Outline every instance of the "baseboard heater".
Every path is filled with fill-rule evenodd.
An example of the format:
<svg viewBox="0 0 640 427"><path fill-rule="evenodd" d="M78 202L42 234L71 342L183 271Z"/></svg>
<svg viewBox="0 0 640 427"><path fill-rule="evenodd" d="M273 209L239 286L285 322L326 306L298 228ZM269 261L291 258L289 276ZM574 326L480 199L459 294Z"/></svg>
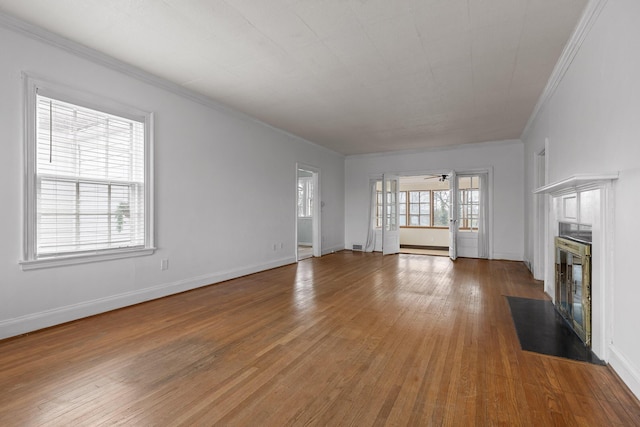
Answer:
<svg viewBox="0 0 640 427"><path fill-rule="evenodd" d="M435 250L443 250L448 251L450 247L446 246L435 246L415 245L406 245L402 244L401 243L400 248L413 249Z"/></svg>

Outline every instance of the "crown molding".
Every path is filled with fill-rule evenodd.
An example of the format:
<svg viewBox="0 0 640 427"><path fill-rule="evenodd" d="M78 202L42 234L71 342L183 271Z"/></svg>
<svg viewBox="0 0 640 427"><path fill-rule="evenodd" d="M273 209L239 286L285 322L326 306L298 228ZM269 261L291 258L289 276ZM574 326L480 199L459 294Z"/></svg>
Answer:
<svg viewBox="0 0 640 427"><path fill-rule="evenodd" d="M302 142L332 154L344 157L342 153L330 149L287 131L264 122L252 116L229 107L210 97L197 92L146 71L86 46L10 15L0 12L0 26L33 39L68 52L77 56L141 81L227 115L261 125Z"/></svg>
<svg viewBox="0 0 640 427"><path fill-rule="evenodd" d="M579 21L570 38L564 48L558 61L555 66L544 90L537 102L529 119L521 135L520 139L524 140L531 127L540 113L547 103L552 97L569 68L587 36L600 15L608 0L589 0L589 1L583 12Z"/></svg>
<svg viewBox="0 0 640 427"><path fill-rule="evenodd" d="M454 151L487 147L505 146L512 145L521 145L524 143L519 139L509 139L507 140L502 140L466 143L449 145L415 149L400 150L380 152L347 155L346 158L351 159L377 157L384 157L397 155L418 154L430 152L447 151Z"/></svg>

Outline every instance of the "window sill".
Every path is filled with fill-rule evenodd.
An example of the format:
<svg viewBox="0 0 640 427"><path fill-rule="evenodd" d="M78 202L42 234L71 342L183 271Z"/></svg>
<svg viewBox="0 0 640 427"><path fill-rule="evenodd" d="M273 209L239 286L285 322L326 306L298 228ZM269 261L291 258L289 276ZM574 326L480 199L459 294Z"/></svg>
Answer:
<svg viewBox="0 0 640 427"><path fill-rule="evenodd" d="M135 249L121 250L95 252L78 255L53 257L34 260L24 260L19 262L23 271L57 267L112 260L151 255L155 252L156 248L137 248Z"/></svg>

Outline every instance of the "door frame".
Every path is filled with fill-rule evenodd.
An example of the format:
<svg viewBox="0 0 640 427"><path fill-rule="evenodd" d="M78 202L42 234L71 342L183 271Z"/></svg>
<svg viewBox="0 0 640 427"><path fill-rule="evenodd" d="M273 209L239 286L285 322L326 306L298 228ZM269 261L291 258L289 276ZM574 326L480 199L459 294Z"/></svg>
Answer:
<svg viewBox="0 0 640 427"><path fill-rule="evenodd" d="M534 196L534 231L533 235L534 243L532 274L536 280L544 280L545 276L545 265L548 258L547 253L547 243L549 212L549 194L539 194ZM548 153L548 138L546 138L544 148L534 154L534 187L537 188L544 186L548 183L549 158Z"/></svg>
<svg viewBox="0 0 640 427"><path fill-rule="evenodd" d="M493 259L494 249L494 205L493 200L494 174L493 167L465 169L448 168L436 169L418 170L402 171L389 171L384 173L397 175L401 179L405 177L428 175L448 175L452 170L461 175L471 175L485 173L488 175L487 195L486 195L488 206L488 220L487 218L488 230L487 237L489 241L489 251L487 259ZM368 179L381 181L384 174L371 174Z"/></svg>
<svg viewBox="0 0 640 427"><path fill-rule="evenodd" d="M294 211L295 215L294 228L295 232L294 234L295 240L294 242L296 262L299 261L298 246L298 187L299 171L302 170L311 173L313 178L313 200L314 202L312 210L312 237L313 257L320 257L322 254L321 223L321 210L322 206L321 193L321 172L320 168L307 164L296 162L294 187L295 191L294 204Z"/></svg>
<svg viewBox="0 0 640 427"><path fill-rule="evenodd" d="M456 179L463 177L476 176L483 174L487 174L487 186L486 190L480 189L482 191L486 191L485 197L487 205L487 230L486 237L488 240L488 247L489 245L488 253L486 258L479 258L479 250L475 258L480 259L493 259L493 231L494 227L493 194L493 167L489 167L487 168L480 168L459 170L455 170L457 177Z"/></svg>
<svg viewBox="0 0 640 427"><path fill-rule="evenodd" d="M457 171L451 170L449 173L450 209L449 232L449 258L454 261L457 259L457 248L458 244L457 240L458 236L458 192L459 188Z"/></svg>
<svg viewBox="0 0 640 427"><path fill-rule="evenodd" d="M488 177L487 192L486 198L488 205L488 217L487 222L488 230L487 237L489 240L489 251L487 259L493 259L494 247L494 238L493 234L494 226L494 207L493 198L494 174L493 167L488 167L484 168L477 168L465 169L447 168L435 170L418 171L396 172L399 177L427 175L448 175L453 171L459 176L475 175L487 173ZM450 246L453 243L449 242Z"/></svg>
<svg viewBox="0 0 640 427"><path fill-rule="evenodd" d="M392 172L385 172L385 174L390 175L394 175L399 178L400 182L404 177L427 176L449 175L452 169L430 169L432 170L420 171L414 171ZM380 181L382 181L384 188L384 182L383 178L384 174L376 174L374 175L370 175L370 179ZM451 244L450 240L448 244ZM383 247L381 250L383 251Z"/></svg>

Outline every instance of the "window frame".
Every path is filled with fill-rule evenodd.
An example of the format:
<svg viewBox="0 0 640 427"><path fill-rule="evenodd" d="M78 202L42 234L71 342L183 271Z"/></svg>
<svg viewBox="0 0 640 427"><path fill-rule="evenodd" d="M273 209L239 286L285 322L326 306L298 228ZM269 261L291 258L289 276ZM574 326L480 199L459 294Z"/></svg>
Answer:
<svg viewBox="0 0 640 427"><path fill-rule="evenodd" d="M405 216L405 225L399 225L400 228L421 229L448 229L450 226L437 226L433 225L434 221L434 197L433 193L436 191L449 191L451 190L439 189L435 190L400 190L399 193L405 193L405 214L398 213L398 218ZM430 224L429 226L419 225L409 225L410 211L410 205L411 205L409 193L413 192L429 192L429 211ZM382 195L382 191L376 190L376 228L381 228L382 217L380 215L382 207L380 203ZM418 205L424 202L413 203ZM420 214L425 216L428 214ZM400 224L402 221L398 220Z"/></svg>
<svg viewBox="0 0 640 427"><path fill-rule="evenodd" d="M36 77L22 72L24 100L23 105L24 146L23 183L24 188L23 209L23 258L19 262L23 270L44 268L150 255L155 252L154 195L153 146L154 114L128 106L110 99ZM36 166L37 150L36 120L37 116L37 94L58 100L136 121L142 122L145 134L144 139L144 246L104 249L39 257L36 252L37 228L37 170Z"/></svg>

